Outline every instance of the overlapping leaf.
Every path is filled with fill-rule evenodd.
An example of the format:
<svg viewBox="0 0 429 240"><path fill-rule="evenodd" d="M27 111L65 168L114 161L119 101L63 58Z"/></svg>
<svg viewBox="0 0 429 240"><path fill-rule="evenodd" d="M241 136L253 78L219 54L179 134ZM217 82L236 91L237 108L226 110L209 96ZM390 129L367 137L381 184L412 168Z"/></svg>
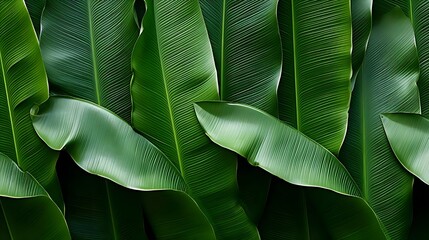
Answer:
<svg viewBox="0 0 429 240"><path fill-rule="evenodd" d="M31 173L47 190L58 205L63 208L62 198L55 170L55 164L58 154L48 148L37 136L32 126L29 112L34 103L41 103L48 98L48 83L37 39L30 18L23 1L18 0L0 1L0 62L1 70L0 75L2 80L0 84L0 151L16 162L20 168Z"/></svg>
<svg viewBox="0 0 429 240"><path fill-rule="evenodd" d="M350 1L336 1L333 5L332 1L298 1L284 0L279 2L278 13L283 51L283 66L282 77L279 87L279 105L280 119L288 123L317 141L330 150L337 154L343 141L347 122L347 114L350 97L351 51L352 46L350 5ZM318 217L306 210L310 206L304 188L295 188L282 182L272 183L272 193L268 199L270 206L264 215L264 220L260 225L261 235L269 237L275 235L279 237L296 236L305 239L322 234ZM301 220L296 222L284 221L274 218L278 214ZM292 195L297 196L297 200L289 200L296 204L284 204L281 199L285 199L281 195L287 196ZM335 39L335 43L331 40Z"/></svg>
<svg viewBox="0 0 429 240"><path fill-rule="evenodd" d="M52 97L39 108L35 107L32 111L33 124L40 137L52 148L58 150L66 150L78 165L87 172L100 176L128 188L143 191L171 190L171 193L164 193L164 196L168 196L183 208L171 208L167 203L171 204L171 201L149 201L147 207L149 224L159 221L164 224L162 217L155 214L158 208L164 209L169 206L169 213L172 217L169 221L178 223L177 228L172 225L168 231L156 232L159 239L173 239L184 235L189 238L214 239L214 234L212 228L207 219L193 200L185 193L187 186L179 171L167 157L149 141L133 131L127 123L108 111L92 104L74 99ZM129 235L137 231L134 229L128 229L127 226L110 237L117 239L138 237L142 239L146 236ZM183 211L193 213L192 216L185 216L190 218L188 226L193 227L183 232L181 220L184 216ZM108 234L111 230L107 232L96 232L97 236L101 234ZM153 227L154 231L161 230L158 225ZM118 209L110 214L121 214ZM80 236L90 236L80 231ZM154 196L163 196L161 192ZM121 220L130 221L129 217ZM111 193L118 193L116 190ZM121 196L111 196L117 198Z"/></svg>
<svg viewBox="0 0 429 240"><path fill-rule="evenodd" d="M133 125L136 129L143 133L169 157L180 170L182 176L189 185L192 195L201 206L213 225L218 238L243 239L258 239L259 235L256 228L247 216L239 201L236 177L236 161L234 155L215 145L207 138L199 125L194 112L192 103L196 101L218 99L215 64L211 50L209 38L204 24L204 20L197 0L176 1L158 0L146 1L147 11L143 21L143 31L135 47L132 62L134 76L131 88L133 103L133 111L132 115Z"/></svg>
<svg viewBox="0 0 429 240"><path fill-rule="evenodd" d="M409 20L399 9L395 9L374 25L368 46L367 53L356 81L351 104L349 127L345 143L340 155L342 160L358 184L365 198L379 216L387 231L390 238L395 239L403 239L407 236L411 222L412 204L411 200L412 194L412 177L400 166L389 147L388 142L383 132L380 114L386 112L413 112L417 114L420 110L420 106L417 82L419 75L418 62L412 25Z"/></svg>
<svg viewBox="0 0 429 240"><path fill-rule="evenodd" d="M117 1L113 0L105 1L95 1L91 0L77 1L47 1L42 20L43 30L40 41L41 48L52 91L56 93L70 95L91 101L109 109L128 121L130 120L131 104L129 87L131 76L131 53L138 35L138 27L134 17L134 0Z"/></svg>
<svg viewBox="0 0 429 240"><path fill-rule="evenodd" d="M0 239L20 240L31 239L62 240L71 239L66 222L61 211L43 188L30 174L22 172L16 164L8 157L0 152Z"/></svg>
<svg viewBox="0 0 429 240"><path fill-rule="evenodd" d="M43 31L41 37L41 47L47 70L49 79L53 92L86 99L107 108L129 122L131 113L131 103L129 86L131 79L131 55L133 46L138 36L138 28L135 17L134 0L118 1L98 1L87 0L83 1L48 1L43 16ZM60 168L61 180L67 208L66 217L69 223L73 238L126 238L127 234L135 237L144 235L143 218L142 213L138 211L141 207L136 193L130 192L103 179L86 174L74 166L64 153ZM129 226L130 221L133 225Z"/></svg>
<svg viewBox="0 0 429 240"><path fill-rule="evenodd" d="M249 104L268 112L274 116L278 115L277 87L279 83L281 72L282 54L276 14L277 6L277 0L252 1L208 0L200 0L201 7L211 42L217 69L220 99ZM251 218L257 223L264 209L270 183L270 175L260 169L249 166L245 161L239 161L238 178L240 193L247 206L246 210Z"/></svg>
<svg viewBox="0 0 429 240"><path fill-rule="evenodd" d="M25 0L25 3L26 5L32 21L33 22L33 26L35 30L37 35L41 34L40 33L41 27L41 17L47 0Z"/></svg>
<svg viewBox="0 0 429 240"><path fill-rule="evenodd" d="M353 72L353 76L356 77L359 69L362 63L366 50L371 30L372 20L372 8L373 0L351 0L352 17L353 37L353 47L352 58Z"/></svg>
<svg viewBox="0 0 429 240"><path fill-rule="evenodd" d="M278 192L272 191L272 196L282 199L282 203L290 205L300 219L296 218L294 214L288 215L282 215L283 211L269 211L275 216L269 216L271 225L264 226L262 236L271 239L306 239L319 238L321 233L332 239L360 239L377 236L377 239L384 239L384 233L376 217L365 201L360 198L361 194L353 179L337 158L329 151L303 134L273 117L255 108L240 104L204 102L196 104L195 109L199 120L208 135L214 142L247 158L252 165L257 166L288 182L302 186L310 186L330 190L337 193L329 192L325 190L310 190L303 196L303 191L295 186L286 186L294 191L288 191L289 195ZM325 229L321 226L318 233L314 234L316 228L321 225L309 222L307 211L309 215L321 215ZM269 201L267 207L271 209L273 202ZM307 201L314 203L309 206ZM308 206L314 208L307 210ZM264 218L260 224L265 223ZM338 193L345 195L340 197ZM278 231L280 227L284 231ZM293 225L296 229L290 228ZM271 188L275 190L280 188ZM283 206L279 206L281 210Z"/></svg>
<svg viewBox="0 0 429 240"><path fill-rule="evenodd" d="M347 114L350 98L350 80L352 71L351 56L352 42L350 1L342 0L333 2L328 0L321 1L299 0L281 0L279 4L278 13L283 46L283 73L279 88L279 104L280 118L315 140L334 153L338 153L344 138L346 129Z"/></svg>

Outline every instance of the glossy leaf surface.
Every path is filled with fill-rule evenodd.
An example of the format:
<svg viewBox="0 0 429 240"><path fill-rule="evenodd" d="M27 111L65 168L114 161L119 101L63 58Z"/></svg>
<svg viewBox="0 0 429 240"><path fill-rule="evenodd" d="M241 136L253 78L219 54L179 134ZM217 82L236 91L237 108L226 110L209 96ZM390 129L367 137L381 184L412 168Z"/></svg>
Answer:
<svg viewBox="0 0 429 240"><path fill-rule="evenodd" d="M47 190L58 205L63 208L62 198L55 170L55 164L58 154L48 148L37 136L32 126L29 114L31 107L35 104L44 102L49 96L47 79L37 39L30 18L23 1L18 0L0 1L0 47L0 63L1 69L0 76L2 80L0 84L0 151L17 163L20 168L31 173Z"/></svg>
<svg viewBox="0 0 429 240"><path fill-rule="evenodd" d="M398 8L383 17L383 18L374 25L369 42L366 56L357 79L352 98L348 133L340 157L358 184L365 198L380 218L386 229L390 238L395 239L404 239L408 233L411 222L411 215L412 177L400 166L390 148L387 140L383 132L380 114L387 112L410 112L419 113L420 105L417 82L419 76L418 61L414 38L413 28L409 20Z"/></svg>
<svg viewBox="0 0 429 240"><path fill-rule="evenodd" d="M131 79L131 54L133 46L138 36L138 29L135 17L134 0L118 1L101 1L87 0L77 1L48 1L43 16L43 31L41 37L41 47L47 70L51 88L53 92L85 99L107 108L129 122L131 114L131 103L129 86ZM69 210L66 214L73 237L86 239L101 238L109 239L116 238L130 238L126 236L143 236L143 214L136 209L141 209L140 203L134 200L139 198L137 194L118 187L101 178L94 177L84 173L80 169L73 166L71 161L61 159L64 163L67 172L61 180L66 206ZM128 221L133 222L134 226L127 226ZM129 220L125 220L125 216L129 216ZM126 206L123 211L118 210Z"/></svg>
<svg viewBox="0 0 429 240"><path fill-rule="evenodd" d="M428 119L416 114L393 113L389 114L387 113L382 115L382 119L385 132L393 151L398 159L405 168L415 176L422 180L424 183L429 184L429 175L427 170L429 167L429 160L428 162L429 150L428 146L429 140L429 121Z"/></svg>
<svg viewBox="0 0 429 240"><path fill-rule="evenodd" d="M33 26L35 30L37 35L41 34L40 33L41 25L41 17L47 0L25 0L25 3L31 18L32 22L33 22Z"/></svg>
<svg viewBox="0 0 429 240"><path fill-rule="evenodd" d="M21 240L30 239L64 240L71 239L66 222L61 211L40 184L28 173L21 171L17 165L8 157L4 154L0 153L0 187L0 235L1 239Z"/></svg>
<svg viewBox="0 0 429 240"><path fill-rule="evenodd" d="M352 33L350 1L345 0L333 1L325 0L321 1L301 0L281 0L279 3L278 12L283 49L283 70L279 88L279 104L280 118L287 123L295 127L337 155L344 139L350 99L350 80L352 72L351 54L352 44Z"/></svg>
<svg viewBox="0 0 429 240"><path fill-rule="evenodd" d="M286 181L297 185L316 188L306 188L305 192L299 187L274 181L270 196L266 209L268 219L262 219L261 235L268 239L317 239L323 236L334 239L360 239L371 236L376 236L380 239L385 239L384 233L374 213L360 197L360 191L347 171L335 156L323 147L298 131L273 117L250 106L228 103L200 102L195 107L198 118L208 135L214 142L247 158L250 163L261 168ZM322 218L323 226L317 220Z"/></svg>
<svg viewBox="0 0 429 240"><path fill-rule="evenodd" d="M285 124L273 117L255 108L241 104L200 102L195 107L198 119L212 141L247 158L250 164L258 166L288 182L303 186L313 186L328 189L346 195L359 196L360 192L348 172L335 156L320 145L295 129Z"/></svg>
<svg viewBox="0 0 429 240"><path fill-rule="evenodd" d="M132 62L134 73L133 82L131 86L133 105L132 119L134 128L141 132L165 153L177 167L190 188L191 194L200 205L212 223L218 238L244 239L258 239L259 235L256 228L247 216L239 201L236 176L237 163L234 155L215 145L207 138L199 125L193 110L193 102L204 100L218 100L216 70L209 39L202 14L197 0L189 0L182 2L162 0L146 1L147 11L143 21L143 31L135 47Z"/></svg>
<svg viewBox="0 0 429 240"><path fill-rule="evenodd" d="M41 138L53 149L67 151L79 167L92 174L100 176L130 189L146 191L171 190L172 201L178 201L185 198L187 209L171 209L170 213L173 217L172 222L179 222L184 217L179 211L186 211L193 212L192 223L198 223L199 228L193 228L187 232L189 238L196 236L205 236L204 239L214 239L213 231L206 217L196 203L185 193L188 189L179 171L167 157L156 147L146 139L138 134L124 121L107 110L90 103L73 99L52 97L39 108L35 107L32 112L33 125ZM160 217L154 214L153 219L149 219L149 222L157 221ZM154 210L155 205L166 207L160 202L152 202ZM113 238L124 237L119 232ZM171 231L178 230L172 227ZM136 237L134 234L127 237ZM114 190L112 194L119 192ZM121 232L126 234L130 232Z"/></svg>
<svg viewBox="0 0 429 240"><path fill-rule="evenodd" d="M356 77L359 69L362 63L366 51L372 24L372 10L373 0L352 0L351 3L352 16L353 38L352 65L353 63L353 76Z"/></svg>
<svg viewBox="0 0 429 240"><path fill-rule="evenodd" d="M42 20L43 30L40 41L42 52L48 75L52 92L81 98L91 101L109 109L128 121L130 120L131 104L129 87L131 78L131 55L133 47L138 36L138 27L134 17L134 0L116 1L117 0L99 1L90 0L78 1L67 0L63 1L47 1Z"/></svg>
<svg viewBox="0 0 429 240"><path fill-rule="evenodd" d="M273 115L278 116L277 88L280 81L282 57L281 44L277 21L277 0L251 1L211 0L199 0L212 46L217 70L220 98L222 100L244 103L252 105ZM260 169L250 166L244 161L239 161L238 176L238 182L241 196L246 205L246 212L256 223L263 212L270 184L270 175Z"/></svg>

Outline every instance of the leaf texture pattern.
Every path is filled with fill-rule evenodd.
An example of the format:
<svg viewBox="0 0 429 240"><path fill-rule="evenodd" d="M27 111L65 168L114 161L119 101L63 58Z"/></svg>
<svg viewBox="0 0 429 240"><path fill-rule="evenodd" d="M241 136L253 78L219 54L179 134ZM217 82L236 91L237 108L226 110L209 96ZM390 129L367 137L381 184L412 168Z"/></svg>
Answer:
<svg viewBox="0 0 429 240"><path fill-rule="evenodd" d="M0 75L2 80L0 84L0 151L17 163L20 168L31 173L47 190L58 205L63 208L62 198L55 170L55 164L58 154L48 148L37 136L32 126L29 114L31 107L35 104L44 102L49 96L47 79L37 39L30 18L23 1L13 0L15 1L0 1L0 8L0 60L1 70Z"/></svg>
<svg viewBox="0 0 429 240"><path fill-rule="evenodd" d="M0 239L20 240L31 239L64 240L71 239L66 222L61 211L40 184L28 173L21 171L17 165L8 157L0 152L0 175L2 180L0 182Z"/></svg>
<svg viewBox="0 0 429 240"><path fill-rule="evenodd" d="M277 11L277 0L252 1L210 0L200 0L201 7L209 35L214 55L218 76L219 91L221 100L245 103L256 107L278 117L277 88L280 80L282 59L281 44L278 27L276 9ZM239 161L238 174L238 182L241 196L246 205L246 213L257 223L262 214L269 189L271 177L266 172L251 166L245 161Z"/></svg>
<svg viewBox="0 0 429 240"><path fill-rule="evenodd" d="M176 1L158 0L146 1L147 11L143 21L143 31L135 47L132 62L134 76L131 88L133 103L132 119L134 128L141 132L165 153L178 168L190 188L191 194L200 205L212 223L218 238L243 239L259 239L259 235L255 226L249 219L239 201L236 176L237 163L234 155L216 146L207 138L199 125L193 110L193 102L204 100L219 100L218 94L216 70L209 39L202 14L197 0Z"/></svg>
<svg viewBox="0 0 429 240"><path fill-rule="evenodd" d="M409 20L399 9L395 9L375 24L370 38L366 55L353 92L350 114L349 128L344 146L341 151L340 158L346 166L358 184L365 198L380 218L386 229L390 238L395 239L405 239L411 223L412 177L400 166L389 147L388 142L383 132L380 114L387 112L420 112L420 104L417 86L417 81L419 76L418 61L412 26Z"/></svg>
<svg viewBox="0 0 429 240"><path fill-rule="evenodd" d="M350 1L342 0L333 2L326 0L321 1L299 0L280 0L278 9L280 28L283 46L283 70L279 88L279 104L280 118L315 140L337 155L344 139L346 128L347 115L350 99L350 82L352 71L351 56L352 43L351 10Z"/></svg>
<svg viewBox="0 0 429 240"><path fill-rule="evenodd" d="M43 29L40 41L42 52L52 91L58 94L64 94L89 100L111 110L127 121L130 121L131 104L129 87L132 73L130 60L133 47L138 36L138 27L134 17L134 0L119 1L111 0L106 1L92 0L83 1L48 1L43 16Z"/></svg>
<svg viewBox="0 0 429 240"><path fill-rule="evenodd" d="M143 201L147 201L147 195L153 199L160 196L170 196L172 202L181 201L172 206L182 205L183 209L171 208L170 201L151 201L150 208L145 207L145 213L151 223L158 221L164 224L170 223L158 215L160 209L169 209L170 213L174 218L166 220L181 222L184 217L182 211L193 213L192 218L186 226L192 225L192 229L183 230L179 224L177 228L171 227L170 231L165 231L158 235L159 239L175 239L187 236L191 238L198 237L205 239L215 239L212 227L200 208L188 194L188 187L175 165L156 147L146 139L138 134L124 121L107 110L93 104L79 100L55 97L51 97L48 101L39 107L35 106L32 110L33 125L40 137L52 148L58 150L66 150L77 164L85 171L112 181L124 187L140 191L157 192L163 190L171 193L154 193L155 198L149 193L145 194ZM120 221L131 221L130 216L124 216L129 210L125 209L123 213L118 210L111 209L111 213L117 222L113 227L119 227L113 236L105 236L108 232L98 233L92 237L116 239L145 238L145 236L132 235L136 232L134 222L122 226ZM115 201L116 205L109 202L113 206L117 206L122 201L121 196L115 196L118 192L115 185L105 185L109 188L113 186L113 190L108 188L105 194L112 194L109 201ZM80 232L80 236L89 237L91 233ZM154 226L154 231L159 230L159 226ZM105 204L101 200L98 204Z"/></svg>

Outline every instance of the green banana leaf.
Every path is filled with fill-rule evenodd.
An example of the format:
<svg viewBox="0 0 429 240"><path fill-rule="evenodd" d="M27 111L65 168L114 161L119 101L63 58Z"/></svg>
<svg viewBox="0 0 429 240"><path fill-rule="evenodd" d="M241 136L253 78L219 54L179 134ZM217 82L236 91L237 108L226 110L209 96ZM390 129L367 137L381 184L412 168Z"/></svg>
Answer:
<svg viewBox="0 0 429 240"><path fill-rule="evenodd" d="M280 28L283 46L283 72L279 87L279 104L280 118L318 142L334 153L338 153L344 138L346 130L347 112L350 100L350 82L352 71L351 55L352 43L352 25L350 0L341 0L333 2L329 0L317 1L304 0L300 1L292 0L280 0L278 9Z"/></svg>
<svg viewBox="0 0 429 240"><path fill-rule="evenodd" d="M134 44L138 36L138 27L135 17L134 0L118 1L97 1L88 0L76 2L69 0L63 1L48 1L43 16L43 31L41 35L40 43L50 83L53 92L85 99L107 108L129 122L131 114L131 100L129 87L131 79L131 55ZM64 165L59 172L64 194L64 199L67 209L66 215L73 238L81 239L102 238L110 239L119 237L121 233L130 236L144 236L143 215L136 209L141 209L141 203L137 201L139 193L130 191L110 183L106 180L87 174L75 166L64 153L60 162ZM132 222L132 227L127 223Z"/></svg>
<svg viewBox="0 0 429 240"><path fill-rule="evenodd" d="M30 18L23 1L19 0L0 1L0 62L1 70L0 74L2 81L0 85L0 151L16 162L20 168L31 173L49 193L58 206L63 209L62 197L55 169L55 164L58 154L47 147L37 136L32 126L29 114L31 107L35 104L44 102L49 97L47 79L37 39Z"/></svg>
<svg viewBox="0 0 429 240"><path fill-rule="evenodd" d="M211 42L218 74L219 90L220 99L224 100L251 104L258 108L263 109L274 116L278 115L276 90L280 79L282 58L280 37L278 27L276 13L278 0L248 1L214 0L200 0L201 7Z"/></svg>
<svg viewBox="0 0 429 240"><path fill-rule="evenodd" d="M41 17L47 0L25 0L25 3L31 18L32 22L33 22L33 26L37 35L39 36L41 27Z"/></svg>
<svg viewBox="0 0 429 240"><path fill-rule="evenodd" d="M329 1L321 1L317 3L310 1L293 1L279 0L278 13L283 50L283 70L278 92L280 119L308 135L333 152L337 154L344 138L347 121L347 114L350 97L350 79L352 70L351 59L351 52L352 51L350 1L336 1L334 5ZM325 233L323 228L319 227L322 223L319 217L307 210L311 205L304 188L299 188L274 180L268 200L272 206L264 213L264 218L259 227L262 236L268 238L273 235L290 239L297 235L302 239L313 239ZM280 221L274 217L279 213L292 219L301 219L301 221L291 222ZM298 196L293 200L293 204L285 204L281 199L291 195ZM335 43L329 39L338 39ZM332 71L332 69L340 69L340 71Z"/></svg>
<svg viewBox="0 0 429 240"><path fill-rule="evenodd" d="M413 28L408 18L397 8L375 23L369 42L367 52L359 74L357 78L352 98L348 133L343 147L340 154L340 158L357 182L365 198L384 224L390 239L405 239L410 228L412 213L412 177L400 166L390 148L383 131L379 114L386 112L420 112L420 104L417 83L419 76L418 59L414 39Z"/></svg>
<svg viewBox="0 0 429 240"><path fill-rule="evenodd" d="M59 94L71 95L91 101L109 109L127 121L130 121L131 102L129 86L132 73L130 60L133 47L138 36L138 27L134 17L134 0L114 1L116 0L100 1L85 0L81 1L66 0L62 1L47 1L42 20L43 30L40 41L41 48L52 92Z"/></svg>
<svg viewBox="0 0 429 240"><path fill-rule="evenodd" d="M216 71L208 34L205 27L203 17L197 0L177 1L159 1L147 0L146 4L147 10L143 20L143 31L135 47L132 59L132 64L134 75L131 87L133 106L132 119L134 128L142 133L165 153L177 167L190 188L191 195L201 207L211 222L218 238L237 239L259 239L259 235L255 226L247 216L238 197L236 174L237 163L235 155L215 145L207 138L199 125L194 112L192 103L199 100L218 100Z"/></svg>
<svg viewBox="0 0 429 240"><path fill-rule="evenodd" d="M429 119L417 114L397 113L386 113L381 116L385 132L391 147L397 158L406 169L425 183L429 185L429 173L427 170L429 167L429 162L427 158L429 151L428 145L429 135Z"/></svg>
<svg viewBox="0 0 429 240"><path fill-rule="evenodd" d="M420 69L420 77L418 83L421 100L422 115L429 118L429 63L427 59L429 58L429 47L428 49L429 36L427 33L427 27L429 23L429 2L420 0L399 0L391 1L383 0L381 1L375 1L375 5L386 6L391 8L396 5L401 7L405 14L409 17L414 28L415 38L418 53L419 57Z"/></svg>
<svg viewBox="0 0 429 240"><path fill-rule="evenodd" d="M424 239L427 235L427 229L429 209L427 206L429 187L429 175L427 171L429 166L429 162L427 158L429 152L427 148L429 137L429 120L421 115L414 114L394 113L382 115L383 126L391 147L397 158L405 169L418 178L414 181L413 189L414 193L413 204L414 209L412 229L411 230L410 239Z"/></svg>
<svg viewBox="0 0 429 240"><path fill-rule="evenodd" d="M15 240L36 239L59 240L71 239L66 222L61 211L40 184L28 173L21 171L17 165L8 157L4 154L0 153L0 187L0 239L7 239Z"/></svg>
<svg viewBox="0 0 429 240"><path fill-rule="evenodd" d="M322 146L292 127L285 124L279 120L255 108L241 104L200 102L195 105L195 110L199 121L211 140L223 147L232 150L242 156L247 158L251 165L257 166L286 181L295 185L319 187L350 196L360 196L360 191L348 172L338 159Z"/></svg>
<svg viewBox="0 0 429 240"><path fill-rule="evenodd" d="M354 78L356 77L361 65L364 58L371 30L372 22L372 8L373 0L352 0L351 3L352 16L353 38L353 47L352 56L353 74Z"/></svg>
<svg viewBox="0 0 429 240"><path fill-rule="evenodd" d="M187 208L181 209L173 208L158 201L147 202L151 206L145 206L145 209L151 208L155 211L156 206L163 208L170 207L171 221L179 224L177 228L171 227L171 232L155 232L158 239L173 239L183 233L189 238L196 236L205 236L201 239L215 239L211 225L197 204L186 194L188 187L175 165L156 147L146 139L134 132L132 128L124 121L107 110L88 102L65 98L51 97L48 101L39 107L35 106L31 113L34 127L39 135L53 150L66 150L80 168L90 173L110 180L126 188L142 191L148 191L171 190L170 197L177 202L175 203ZM190 215L184 215L183 211L193 213L190 223L199 224L186 232L173 232L178 228L180 229L181 220ZM130 235L134 230L117 232L113 238L117 239L141 237ZM148 219L149 223L160 221L161 217L149 211ZM162 228L154 226L153 231L162 230Z"/></svg>
<svg viewBox="0 0 429 240"><path fill-rule="evenodd" d="M293 186L290 192L295 194L285 195L280 192L275 195L284 200L283 204L290 204L294 206L298 217L306 218L299 208L307 209L307 205L302 203L311 199L315 203L309 206L314 207L315 211L325 218L323 222L328 226L324 230L329 239L363 239L369 236L384 240L384 233L374 213L361 198L361 193L353 179L338 159L325 148L300 132L277 119L255 108L245 105L232 103L200 102L195 105L195 109L198 119L212 141L247 158L250 164L257 166L290 183L301 186L321 188L326 190L311 189L309 197L300 196L301 190ZM307 222L307 219L290 218L295 215L282 215L283 211L277 211L277 221L273 221L273 224L279 224L279 227L271 225L266 227L267 234L261 235L269 239L311 239L311 236L290 235L298 231L294 229L290 233L285 228L283 233L277 235L277 228L284 226L288 227L292 224L299 229L303 226L299 222ZM312 227L318 227L317 224L310 223ZM349 211L337 211L340 209L349 209ZM319 239L320 233L313 237ZM313 214L313 208L307 212ZM272 206L268 201L267 208ZM291 220L291 224L283 224ZM305 232L310 235L309 228ZM269 232L270 227L275 231ZM280 188L272 188L276 190Z"/></svg>
<svg viewBox="0 0 429 240"><path fill-rule="evenodd" d="M277 88L280 79L282 58L281 45L276 14L277 6L277 0L251 1L207 0L199 0L212 46L217 70L220 99L224 100L249 104L268 112L274 116L278 116ZM251 166L244 161L239 161L238 174L238 181L241 197L245 203L246 211L254 222L258 222L263 212L269 189L271 176L264 171Z"/></svg>
<svg viewBox="0 0 429 240"><path fill-rule="evenodd" d="M429 2L425 1L415 0L409 0L411 10L410 14L412 23L414 27L417 49L419 55L420 71L420 77L418 83L421 101L422 115L429 118L429 92L428 94L429 86L429 64L427 60L429 57L429 46L428 48L429 37L427 27L429 23Z"/></svg>

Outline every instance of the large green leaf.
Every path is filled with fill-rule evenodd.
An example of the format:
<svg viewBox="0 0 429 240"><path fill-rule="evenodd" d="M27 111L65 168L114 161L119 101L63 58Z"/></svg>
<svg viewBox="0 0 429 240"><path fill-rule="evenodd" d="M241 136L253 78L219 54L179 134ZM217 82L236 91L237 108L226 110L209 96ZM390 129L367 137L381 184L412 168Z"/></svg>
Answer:
<svg viewBox="0 0 429 240"><path fill-rule="evenodd" d="M46 66L49 79L53 92L77 97L89 100L114 112L124 119L129 122L131 114L131 102L129 86L131 79L131 55L133 46L138 36L138 28L135 17L134 0L116 1L95 1L91 0L77 1L67 0L63 1L48 1L43 16L43 31L41 37L41 47ZM141 208L137 193L131 192L110 183L106 180L92 176L73 166L72 161L61 159L64 166L60 168L61 180L64 193L64 199L67 209L66 215L73 237L80 239L103 238L107 239L118 238L122 233L137 237L143 235L143 216L137 209ZM128 222L133 222L132 226L128 226Z"/></svg>
<svg viewBox="0 0 429 240"><path fill-rule="evenodd" d="M293 206L295 213L283 215L284 211L270 211L278 221L270 221L278 226L272 225L264 226L263 236L269 239L309 239L313 237L317 239L321 237L320 232L313 234L314 230L318 225L309 221L307 214L302 214L307 211L312 215L315 211L321 216L326 227L319 229L325 235L332 239L362 239L370 236L376 239L383 239L384 235L377 218L365 202L360 198L361 194L355 182L345 168L335 156L322 146L290 126L283 123L279 120L253 107L239 104L227 103L202 102L195 105L197 117L210 138L218 144L247 158L250 164L257 166L290 183L301 186L321 188L326 190L310 190L306 193L309 197L301 195L302 191L293 186L286 196L283 192L275 192L280 188L274 188L272 193L283 200L282 204L287 204ZM273 207L273 202L268 201L267 209ZM301 231L291 228L302 228L305 224L309 224ZM278 228L283 228L283 232L279 233ZM314 203L308 206L306 201ZM309 207L313 207L309 210L305 210ZM339 210L349 209L343 212Z"/></svg>
<svg viewBox="0 0 429 240"><path fill-rule="evenodd" d="M278 7L278 13L283 50L283 66L282 77L279 87L279 105L280 119L306 134L333 152L338 153L344 138L347 124L347 114L350 98L351 56L352 43L351 32L351 7L349 1L321 1L315 2L311 1L281 0ZM311 205L304 188L296 188L278 181L272 185L272 193L269 197L272 211L265 212L264 221L260 223L261 234L267 238L273 234L291 239L295 236L304 239L311 239L322 234L323 228L318 227L321 223L319 218L308 209ZM274 217L279 213L292 219L301 219L301 221L280 221ZM281 199L291 195L297 196L295 200L289 200L294 204L284 204ZM349 213L346 208L344 213Z"/></svg>
<svg viewBox="0 0 429 240"><path fill-rule="evenodd" d="M209 38L204 24L204 20L197 0L178 1L158 0L146 0L147 11L143 21L143 31L135 47L132 62L134 77L131 87L133 103L133 111L132 115L133 125L136 129L143 133L169 157L180 170L181 174L189 186L192 195L207 215L214 227L217 237L232 239L258 239L259 235L256 228L247 216L239 201L236 176L237 163L235 155L218 147L207 138L199 125L194 112L192 103L196 101L218 99L215 63L212 55Z"/></svg>
<svg viewBox="0 0 429 240"><path fill-rule="evenodd" d="M380 114L386 112L410 112L419 113L420 105L417 84L419 73L418 62L412 26L409 20L399 9L395 9L374 25L368 46L367 52L359 74L357 78L351 105L349 127L345 143L340 155L341 159L357 182L365 198L375 211L388 231L389 237L393 239L404 239L407 235L411 222L412 204L411 200L412 194L412 177L400 166L390 148L387 140L383 132Z"/></svg>
<svg viewBox="0 0 429 240"><path fill-rule="evenodd" d="M203 239L214 239L213 231L207 219L196 204L185 192L188 188L179 171L174 165L162 152L146 139L134 132L132 128L124 121L110 112L93 104L73 99L51 97L48 101L39 107L35 107L32 111L33 124L40 137L52 148L56 150L66 150L77 164L87 172L110 180L120 185L131 189L143 191L173 190L169 194L173 200L185 208L172 208L160 201L150 201L144 209L149 209L149 223L160 221L161 216L153 213L157 207L169 208L172 216L169 223L178 222L175 229L173 224L169 232L156 232L161 240L165 236L180 237L182 233L189 238L199 236ZM190 222L199 225L183 232L172 231L180 227L185 216L182 211L193 212ZM136 230L124 228L109 239L117 239L143 237L131 235ZM118 214L119 210L112 212ZM154 231L158 230L155 226Z"/></svg>
<svg viewBox="0 0 429 240"><path fill-rule="evenodd" d="M8 157L4 154L0 153L0 187L0 239L20 240L31 239L49 239L54 240L71 239L66 222L61 211L40 184L28 173L22 172L16 164Z"/></svg>
<svg viewBox="0 0 429 240"><path fill-rule="evenodd" d="M215 103L203 102L195 105L196 113L199 121L212 141L223 147L230 149L247 158L250 164L257 166L286 181L301 186L314 186L327 189L350 196L361 196L357 186L345 168L335 156L320 145L295 129L283 123L279 120L255 108L245 105L230 103Z"/></svg>
<svg viewBox="0 0 429 240"><path fill-rule="evenodd" d="M351 56L352 40L351 12L350 1L346 0L331 1L327 0L320 1L302 0L280 0L278 9L280 28L283 46L283 70L282 77L279 87L279 104L280 118L315 140L334 153L338 153L346 132L346 123L348 116L347 112L350 100L350 80L352 72Z"/></svg>
<svg viewBox="0 0 429 240"><path fill-rule="evenodd" d="M38 36L40 34L41 24L41 17L47 0L25 0L25 3L31 18L35 30Z"/></svg>
<svg viewBox="0 0 429 240"><path fill-rule="evenodd" d="M406 169L425 183L429 185L429 162L427 156L429 156L429 120L421 115L400 113L382 114L383 126L392 149L398 159L405 168Z"/></svg>
<svg viewBox="0 0 429 240"><path fill-rule="evenodd" d="M48 83L37 40L30 18L23 1L19 0L0 1L0 63L1 69L0 76L2 80L0 84L0 151L16 162L20 168L31 173L47 190L58 205L63 208L62 198L55 170L55 164L58 154L48 148L37 136L32 126L29 114L31 107L36 103L43 103L48 97Z"/></svg>
<svg viewBox="0 0 429 240"><path fill-rule="evenodd" d="M420 70L420 77L418 83L421 101L422 115L429 118L429 61L428 63L429 55L429 36L428 32L429 16L429 1L413 0L409 0L411 9L410 16L411 14L411 20L413 24L416 40L417 48L419 56Z"/></svg>
<svg viewBox="0 0 429 240"><path fill-rule="evenodd" d="M201 7L206 23L214 54L218 75L220 98L224 100L251 104L258 108L266 111L273 115L278 116L276 91L280 79L282 58L280 37L276 18L277 0L249 1L214 0L200 0Z"/></svg>
<svg viewBox="0 0 429 240"><path fill-rule="evenodd" d="M43 29L40 41L41 48L52 91L56 93L70 95L91 101L109 109L128 121L130 121L131 105L129 85L131 78L131 55L133 47L138 36L138 27L134 17L134 0L127 0L119 1L113 0L103 1L85 0L81 1L66 0L62 1L47 1L42 20Z"/></svg>
<svg viewBox="0 0 429 240"><path fill-rule="evenodd" d="M282 59L281 45L276 15L277 5L277 0L251 1L209 0L200 0L201 7L211 42L218 74L218 80L221 100L245 103L252 105L273 115L278 116L277 88L280 80ZM253 167L243 161L239 161L238 179L240 194L247 206L246 210L256 223L263 212L270 184L270 175L259 169Z"/></svg>
<svg viewBox="0 0 429 240"><path fill-rule="evenodd" d="M353 38L353 47L352 58L353 72L353 76L356 77L359 69L363 61L367 46L371 30L372 22L372 8L373 0L352 0L351 3L352 16Z"/></svg>
<svg viewBox="0 0 429 240"><path fill-rule="evenodd" d="M429 166L429 162L427 157L429 153L428 147L429 137L429 120L422 116L415 114L394 113L396 114L383 114L382 119L385 132L391 147L396 156L403 166L411 173L418 178L414 181L413 189L414 193L413 202L414 213L410 239L424 239L427 234L427 229L429 209L427 205L429 186L429 176L428 172Z"/></svg>

